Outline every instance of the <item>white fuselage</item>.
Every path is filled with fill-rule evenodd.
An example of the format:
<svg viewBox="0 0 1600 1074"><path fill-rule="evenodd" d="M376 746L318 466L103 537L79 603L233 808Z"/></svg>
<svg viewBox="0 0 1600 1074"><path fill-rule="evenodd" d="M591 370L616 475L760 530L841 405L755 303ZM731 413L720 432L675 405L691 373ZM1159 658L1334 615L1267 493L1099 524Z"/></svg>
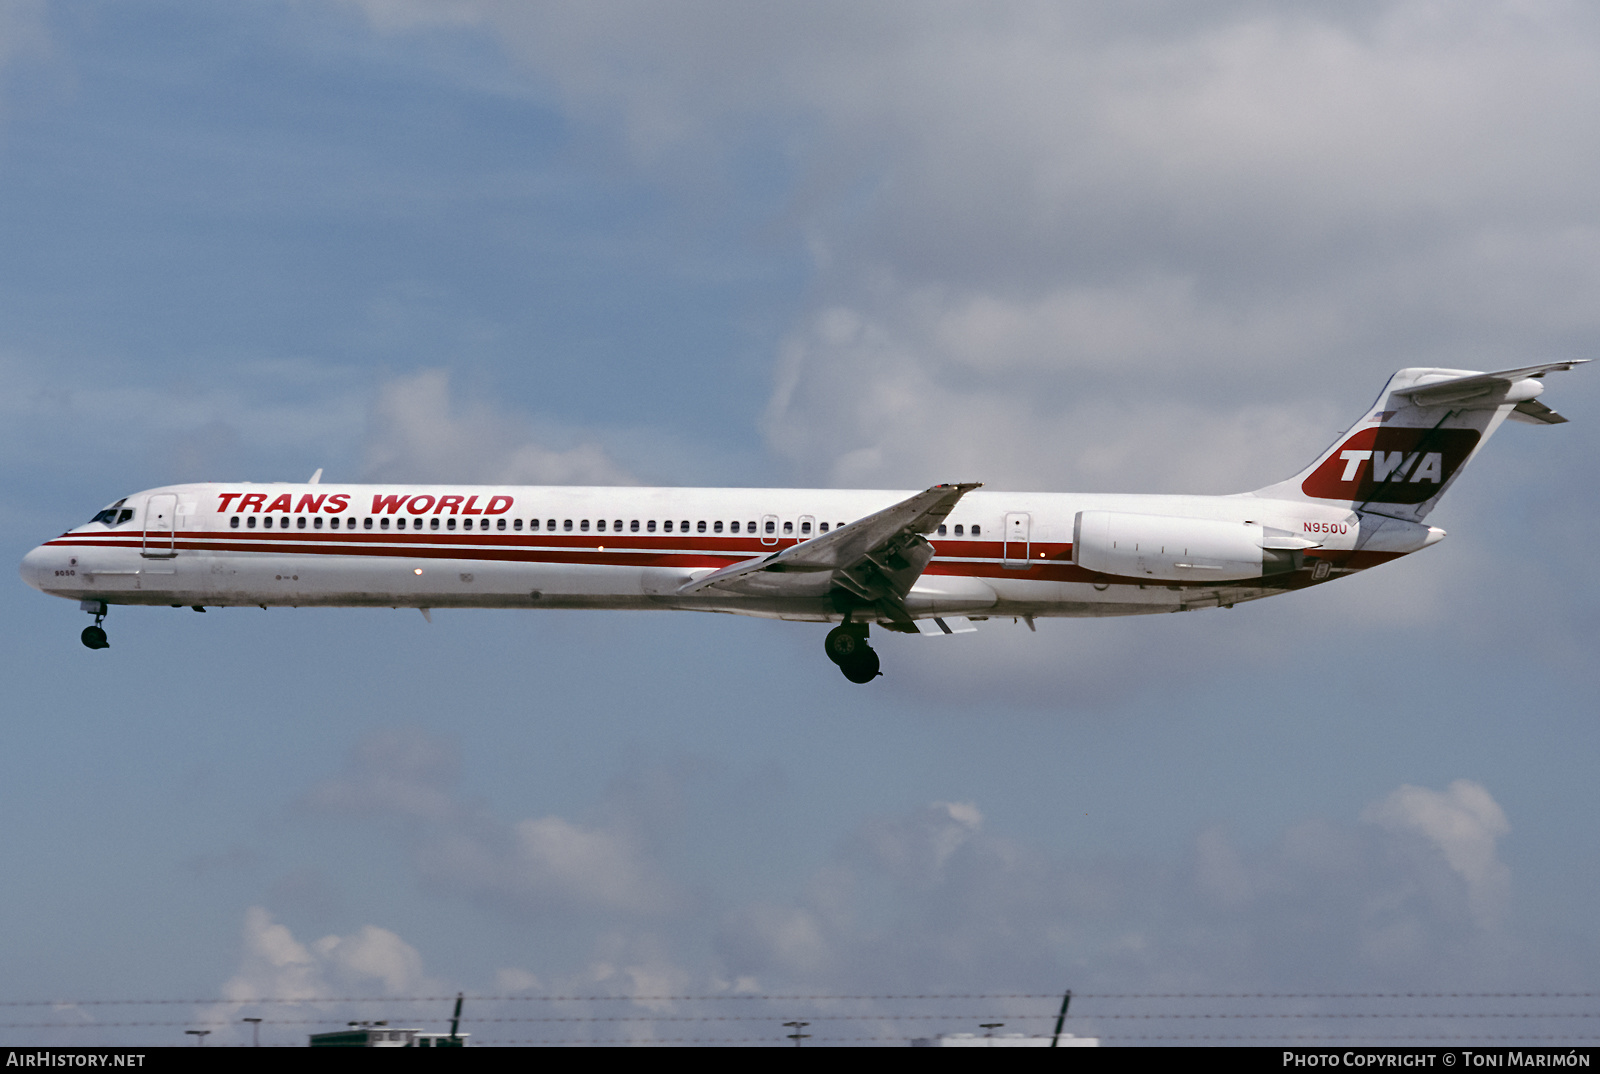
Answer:
<svg viewBox="0 0 1600 1074"><path fill-rule="evenodd" d="M129 496L109 518L75 528L28 553L21 570L27 583L52 595L107 604L655 609L672 608L821 621L841 618L823 592L774 595L680 594L678 589L711 571L785 549L903 500L905 491L596 487L231 484L172 485ZM914 615L1100 616L1172 611L1229 604L1296 589L1381 562L1432 542L1413 533L1378 544L1363 540L1361 515L1347 507L1255 497L1089 495L979 491L967 494L929 540L936 552L906 603ZM1074 526L1083 511L1249 523L1280 534L1306 535L1304 563L1269 578L1150 577L1089 570L1074 555Z"/></svg>

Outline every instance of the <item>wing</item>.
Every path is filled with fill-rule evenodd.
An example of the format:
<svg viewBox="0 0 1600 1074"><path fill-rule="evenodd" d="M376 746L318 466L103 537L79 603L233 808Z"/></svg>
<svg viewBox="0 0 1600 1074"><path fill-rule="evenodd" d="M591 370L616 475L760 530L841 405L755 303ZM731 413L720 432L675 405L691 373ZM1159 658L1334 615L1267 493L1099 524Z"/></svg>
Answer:
<svg viewBox="0 0 1600 1074"><path fill-rule="evenodd" d="M933 555L933 548L922 535L933 532L968 491L980 487L981 483L941 484L847 525L778 552L725 567L678 588L681 595L708 593L748 595L822 594L840 588L864 602L876 605L895 622L911 622L901 603Z"/></svg>

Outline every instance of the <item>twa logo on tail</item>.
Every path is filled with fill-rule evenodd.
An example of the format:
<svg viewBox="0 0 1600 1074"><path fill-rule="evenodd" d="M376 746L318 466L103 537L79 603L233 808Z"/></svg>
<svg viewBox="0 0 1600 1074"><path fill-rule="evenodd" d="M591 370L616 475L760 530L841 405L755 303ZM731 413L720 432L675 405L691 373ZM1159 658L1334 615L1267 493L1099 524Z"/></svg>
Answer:
<svg viewBox="0 0 1600 1074"><path fill-rule="evenodd" d="M1473 429L1369 428L1356 432L1330 454L1300 486L1305 495L1316 498L1401 504L1419 504L1434 497L1477 446L1481 434Z"/></svg>

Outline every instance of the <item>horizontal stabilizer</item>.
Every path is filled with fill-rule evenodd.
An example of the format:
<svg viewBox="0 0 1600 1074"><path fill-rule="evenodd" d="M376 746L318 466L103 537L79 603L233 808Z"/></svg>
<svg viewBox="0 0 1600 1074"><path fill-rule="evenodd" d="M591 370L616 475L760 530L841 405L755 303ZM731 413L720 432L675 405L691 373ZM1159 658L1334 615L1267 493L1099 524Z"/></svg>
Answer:
<svg viewBox="0 0 1600 1074"><path fill-rule="evenodd" d="M1535 400L1527 400L1518 404L1508 415L1509 419L1531 424L1558 424L1568 422L1567 418L1545 405Z"/></svg>
<svg viewBox="0 0 1600 1074"><path fill-rule="evenodd" d="M1488 407L1515 400L1507 396L1518 382L1543 377L1547 372L1569 370L1588 361L1580 359L1548 363L1508 370L1435 380L1427 380L1411 387L1392 390L1392 395L1408 397L1414 406L1424 407L1479 403ZM1539 386L1535 385L1524 401L1531 401Z"/></svg>

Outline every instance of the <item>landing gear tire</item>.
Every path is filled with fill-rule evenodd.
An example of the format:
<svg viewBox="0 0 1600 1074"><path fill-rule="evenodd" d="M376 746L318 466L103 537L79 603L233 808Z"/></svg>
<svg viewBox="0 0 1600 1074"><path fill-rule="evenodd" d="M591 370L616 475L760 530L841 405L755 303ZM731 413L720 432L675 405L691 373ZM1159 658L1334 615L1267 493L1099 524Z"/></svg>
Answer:
<svg viewBox="0 0 1600 1074"><path fill-rule="evenodd" d="M825 651L831 661L842 667L857 659L862 650L870 652L864 631L859 627L853 628L847 624L832 628L825 638Z"/></svg>
<svg viewBox="0 0 1600 1074"><path fill-rule="evenodd" d="M82 643L87 647L94 650L110 648L105 630L97 625L91 625L83 630L81 634Z"/></svg>
<svg viewBox="0 0 1600 1074"><path fill-rule="evenodd" d="M856 653L848 660L839 662L840 669L848 680L857 684L866 684L880 675L880 660L875 650L862 643Z"/></svg>

